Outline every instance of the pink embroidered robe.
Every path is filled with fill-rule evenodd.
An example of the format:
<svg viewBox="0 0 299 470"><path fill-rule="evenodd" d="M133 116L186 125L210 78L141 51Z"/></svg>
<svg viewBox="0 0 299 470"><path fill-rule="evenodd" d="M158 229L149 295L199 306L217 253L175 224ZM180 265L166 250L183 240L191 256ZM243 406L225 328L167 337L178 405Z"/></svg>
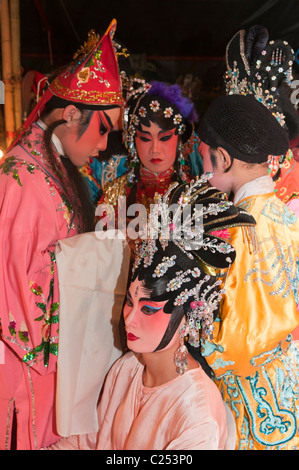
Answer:
<svg viewBox="0 0 299 470"><path fill-rule="evenodd" d="M44 159L43 129L35 122L32 127L0 163L0 342L0 450L10 448L13 412L15 407L17 420L17 449L38 449L56 441L54 402L58 341L59 297L54 247L57 241L74 235L78 232L73 211L63 194L62 188Z"/></svg>

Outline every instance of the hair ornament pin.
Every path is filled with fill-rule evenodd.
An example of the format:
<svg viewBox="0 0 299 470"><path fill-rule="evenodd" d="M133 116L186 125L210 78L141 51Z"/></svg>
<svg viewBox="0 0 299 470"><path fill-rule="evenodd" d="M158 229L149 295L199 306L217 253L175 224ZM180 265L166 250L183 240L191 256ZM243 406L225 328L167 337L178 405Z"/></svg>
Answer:
<svg viewBox="0 0 299 470"><path fill-rule="evenodd" d="M182 122L182 118L181 114L176 114L174 117L173 121L175 125L177 125L181 123Z"/></svg>
<svg viewBox="0 0 299 470"><path fill-rule="evenodd" d="M158 264L152 276L153 277L160 277L164 275L170 267L174 266L175 264L176 255L174 255L169 258L170 257L163 257L162 262L163 263Z"/></svg>
<svg viewBox="0 0 299 470"><path fill-rule="evenodd" d="M129 85L127 86L127 90L126 101L130 100L132 98L136 99L136 98L140 97L144 94L150 89L151 85L148 83L143 79L136 78L134 77L133 79L129 80Z"/></svg>
<svg viewBox="0 0 299 470"><path fill-rule="evenodd" d="M150 108L153 112L157 112L160 108L160 105L159 101L155 100L153 100L150 104Z"/></svg>
<svg viewBox="0 0 299 470"><path fill-rule="evenodd" d="M184 283L190 282L190 277L188 276L190 272L190 270L185 271L187 272L181 271L180 271L176 273L176 277L171 280L167 285L166 291L173 291L179 289L182 285Z"/></svg>
<svg viewBox="0 0 299 470"><path fill-rule="evenodd" d="M199 278L201 274L201 272L199 268L195 267L194 269L187 269L185 272L181 270L176 273L176 277L175 277L168 282L167 286L166 291L174 291L180 288L184 282L190 282L190 275L194 278Z"/></svg>
<svg viewBox="0 0 299 470"><path fill-rule="evenodd" d="M139 109L138 114L139 112L140 117L145 117L147 115L147 111L145 107L143 106L142 105Z"/></svg>
<svg viewBox="0 0 299 470"><path fill-rule="evenodd" d="M264 26L254 25L247 31L241 30L236 33L229 42L226 49L226 64L227 68L224 79L226 87L226 94L251 94L260 102L269 109L283 128L286 124L281 101L279 89L284 81L288 86L293 79L292 68L295 57L294 52L290 45L286 41L280 40L269 40L269 35L268 31Z"/></svg>
<svg viewBox="0 0 299 470"><path fill-rule="evenodd" d="M170 118L173 114L173 109L170 107L166 108L165 108L164 112L164 116L167 118Z"/></svg>
<svg viewBox="0 0 299 470"><path fill-rule="evenodd" d="M167 313L182 315L186 315L186 323L180 328L180 338L181 344L175 355L175 360L179 374L187 370L187 355L186 340L194 347L198 347L201 341L212 338L215 318L217 314L220 301L224 292L225 275L235 257L235 251L227 240L227 228L233 226L255 226L255 221L246 211L241 210L228 201L223 193L208 184L213 173L207 173L186 184L180 185L176 182L172 183L164 195L156 194L149 216L147 227L144 234L136 244L135 260L133 268L133 276L137 276L140 281L145 280L151 284L149 278L158 278L162 281L158 289L153 289L154 297L158 300L167 300L163 310ZM195 223L199 215L203 216L201 229L195 233L184 226L185 222ZM190 205L191 212L182 224L181 218L183 209L188 209ZM176 238L178 231L183 226L186 230L183 237ZM202 235L200 240L196 239L198 234ZM219 270L225 269L225 273Z"/></svg>

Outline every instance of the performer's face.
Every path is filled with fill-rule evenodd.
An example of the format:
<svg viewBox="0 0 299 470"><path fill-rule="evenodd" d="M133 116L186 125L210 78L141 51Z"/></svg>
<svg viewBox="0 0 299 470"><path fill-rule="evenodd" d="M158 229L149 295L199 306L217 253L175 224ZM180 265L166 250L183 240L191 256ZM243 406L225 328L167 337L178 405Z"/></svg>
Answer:
<svg viewBox="0 0 299 470"><path fill-rule="evenodd" d="M150 128L143 125L141 130L137 130L137 134L135 140L137 152L141 162L145 168L155 173L161 173L172 167L176 159L178 140L178 135L175 134L175 128L166 131L161 129L156 123L150 122Z"/></svg>
<svg viewBox="0 0 299 470"><path fill-rule="evenodd" d="M159 345L169 324L171 315L164 313L163 308L168 301L157 302L150 300L149 292L143 288L142 283L137 279L130 284L127 294L127 298L123 313L124 317L127 339L127 345L130 350L141 353L149 353L154 352Z"/></svg>
<svg viewBox="0 0 299 470"><path fill-rule="evenodd" d="M203 161L203 172L213 172L213 177L209 181L211 185L224 192L230 191L229 183L229 179L224 171L225 167L223 166L222 155L218 150L215 151L212 149L204 142L200 142L199 148L198 149Z"/></svg>
<svg viewBox="0 0 299 470"><path fill-rule="evenodd" d="M89 161L89 158L97 157L99 151L105 150L107 146L108 133L114 128L115 128L120 116L120 108L113 108L101 111L93 111L83 124L78 118L68 122L68 126L64 128L67 130L63 134L61 140L64 151L67 157L71 160L74 165L78 167L82 166Z"/></svg>

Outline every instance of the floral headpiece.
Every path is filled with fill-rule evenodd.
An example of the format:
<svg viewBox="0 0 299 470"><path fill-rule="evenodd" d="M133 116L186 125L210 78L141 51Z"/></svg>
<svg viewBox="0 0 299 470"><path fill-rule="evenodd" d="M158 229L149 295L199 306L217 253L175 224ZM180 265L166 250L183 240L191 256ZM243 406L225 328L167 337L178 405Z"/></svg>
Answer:
<svg viewBox="0 0 299 470"><path fill-rule="evenodd" d="M269 109L281 125L285 126L285 116L280 101L278 89L283 82L290 84L292 78L292 68L294 60L294 52L291 47L286 41L278 40L274 40L268 41L268 32L266 28L262 26L252 26L248 32L241 30L235 34L228 44L226 50L226 62L227 70L224 78L227 94L241 94L245 95L250 94Z"/></svg>
<svg viewBox="0 0 299 470"><path fill-rule="evenodd" d="M148 111L146 107L140 103L146 95L154 97L149 101L148 108L155 113L162 109L165 118L171 120L174 126L178 128L179 135L182 135L186 129L186 125L183 121L188 121L193 124L198 118L193 103L187 98L183 97L180 87L177 85L169 85L163 82L155 81L148 83L144 80L136 78L132 80L130 89L128 90L127 101L128 105L125 112L125 123L126 129L129 135L135 135L140 119L145 117Z"/></svg>
<svg viewBox="0 0 299 470"><path fill-rule="evenodd" d="M148 83L144 80L135 78L130 83L130 87L128 87L128 93L126 98L127 104L124 114L124 142L129 152L131 159L131 170L128 179L129 183L134 181L135 176L134 171L134 167L138 165L139 161L135 145L135 137L137 129L143 119L147 119L150 114L154 117L156 113L163 113L164 118L177 129L178 134L184 142L191 136L193 123L198 119L193 103L187 98L183 96L179 85L169 85L163 82L155 81Z"/></svg>
<svg viewBox="0 0 299 470"><path fill-rule="evenodd" d="M201 330L201 338L210 337L213 330L214 313L217 309L223 292L219 287L222 282L218 275L221 269L228 269L234 260L236 255L234 248L224 237L230 235L224 231L230 227L241 226L253 228L255 224L254 218L245 211L234 206L232 202L228 201L225 194L210 186L208 182L212 174L208 173L186 185L171 184L167 193L163 196L156 194L155 203L152 207L146 232L141 236L142 241L136 243L135 261L133 268L133 276L138 275L138 271L151 269L153 278L161 277L167 275L168 281L166 289L169 295L168 307L164 306L164 311L171 310L176 306L183 306L187 301L191 304L187 312L189 343L196 348L199 344L199 335Z"/></svg>

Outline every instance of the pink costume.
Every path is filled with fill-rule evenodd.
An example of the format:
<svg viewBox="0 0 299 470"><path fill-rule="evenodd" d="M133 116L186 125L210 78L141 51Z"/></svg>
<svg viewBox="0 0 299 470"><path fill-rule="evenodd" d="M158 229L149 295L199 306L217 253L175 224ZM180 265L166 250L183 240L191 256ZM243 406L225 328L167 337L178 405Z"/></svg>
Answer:
<svg viewBox="0 0 299 470"><path fill-rule="evenodd" d="M49 101L54 99L53 108L64 108L66 102L80 108L84 107L96 111L107 105L122 106L123 97L116 55L112 39L116 28L116 20L113 20L101 39L94 31L89 32L88 39L75 54L72 62L49 83L10 147L4 160L0 162L0 325L0 388L0 449L11 449L13 415L17 421L17 449L36 449L49 445L57 440L54 406L58 344L58 324L63 297L59 291L55 249L57 242L73 236L82 231L77 226L77 216L67 197L73 192L63 165L58 165L61 172L59 180L54 176L44 157L45 151L43 144L43 123L37 120L43 113ZM63 153L59 140L53 135L56 159ZM59 181L63 181L64 191ZM4 348L4 360L1 352Z"/></svg>
<svg viewBox="0 0 299 470"><path fill-rule="evenodd" d="M143 366L133 352L129 352L114 364L107 376L101 400L98 408L99 426L99 433L93 433L61 439L55 444L51 446L51 450L207 450L221 450L235 449L235 430L234 425L230 428L230 416L215 385L204 372L201 367L190 370L163 385L151 388L144 387L142 383Z"/></svg>
<svg viewBox="0 0 299 470"><path fill-rule="evenodd" d="M17 420L17 449L38 449L57 440L55 429L54 400L58 343L59 296L55 258L55 245L57 241L75 235L78 231L75 214L63 195L61 186L52 175L44 157L43 136L44 130L36 122L25 133L17 145L10 150L4 160L0 162L0 311L2 333L0 341L0 346L4 348L4 359L0 365L0 450L10 449L13 413L15 408Z"/></svg>

